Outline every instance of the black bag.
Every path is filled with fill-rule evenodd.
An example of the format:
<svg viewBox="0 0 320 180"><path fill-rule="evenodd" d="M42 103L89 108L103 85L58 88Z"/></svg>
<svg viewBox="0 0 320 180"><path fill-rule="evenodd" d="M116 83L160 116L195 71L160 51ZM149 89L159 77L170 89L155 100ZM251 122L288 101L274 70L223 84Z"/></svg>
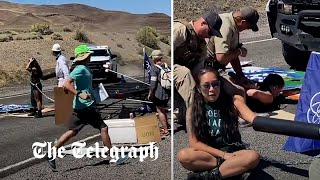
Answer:
<svg viewBox="0 0 320 180"><path fill-rule="evenodd" d="M133 113L133 117L135 117L136 116L133 110L133 109L125 107L127 106L122 105L119 115L119 118L122 119L130 118L130 113Z"/></svg>

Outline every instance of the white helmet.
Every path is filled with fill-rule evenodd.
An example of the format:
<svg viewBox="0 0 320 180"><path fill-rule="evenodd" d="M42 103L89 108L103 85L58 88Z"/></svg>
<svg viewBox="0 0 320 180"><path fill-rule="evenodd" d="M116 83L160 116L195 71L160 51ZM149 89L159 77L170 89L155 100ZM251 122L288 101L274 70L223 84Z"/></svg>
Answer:
<svg viewBox="0 0 320 180"><path fill-rule="evenodd" d="M57 52L61 51L61 48L59 44L54 44L52 47L52 51L56 51Z"/></svg>

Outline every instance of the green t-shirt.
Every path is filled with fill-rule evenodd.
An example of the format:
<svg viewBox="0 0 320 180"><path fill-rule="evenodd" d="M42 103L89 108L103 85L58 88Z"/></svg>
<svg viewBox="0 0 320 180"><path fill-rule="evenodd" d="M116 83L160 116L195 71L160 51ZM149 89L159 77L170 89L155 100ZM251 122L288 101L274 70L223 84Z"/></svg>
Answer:
<svg viewBox="0 0 320 180"><path fill-rule="evenodd" d="M78 92L87 93L91 95L91 98L86 100L83 99L78 96L75 96L74 99L73 104L73 108L78 110L81 109L91 106L93 103L94 105L94 99L92 87L92 74L90 70L85 66L83 65L77 65L74 69L70 74L69 77L73 79L76 89Z"/></svg>
<svg viewBox="0 0 320 180"><path fill-rule="evenodd" d="M209 133L213 139L215 139L221 137L221 125L220 110L216 109L214 109L208 105L206 103L206 114L209 126Z"/></svg>
<svg viewBox="0 0 320 180"><path fill-rule="evenodd" d="M227 117L222 114L219 108L220 107L215 108L207 104L205 105L206 111L206 115L209 127L210 140L208 145L215 148L219 149L223 151L230 152L235 152L235 151L243 149L243 147L240 147L236 145L232 145L225 142L222 136L223 128L223 122Z"/></svg>

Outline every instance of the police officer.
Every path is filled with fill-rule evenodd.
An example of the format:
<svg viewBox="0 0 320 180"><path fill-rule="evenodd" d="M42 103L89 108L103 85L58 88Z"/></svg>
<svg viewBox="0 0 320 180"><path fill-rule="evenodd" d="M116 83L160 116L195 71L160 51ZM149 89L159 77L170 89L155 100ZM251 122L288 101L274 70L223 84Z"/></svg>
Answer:
<svg viewBox="0 0 320 180"><path fill-rule="evenodd" d="M239 42L239 32L250 29L255 32L258 31L257 23L259 19L259 14L254 8L250 7L244 7L237 11L222 14L218 15L222 18L222 24L220 29L221 37L211 37L207 44L208 48L208 53L216 69L220 69L220 74L223 78L225 88L228 94L230 94L234 96L236 106L239 111L242 118L250 122L252 122L255 116L255 114L246 106L245 101L245 89L250 89L255 88L254 83L245 77L242 71L240 63L239 56L246 57L247 53L247 49L243 47ZM226 72L222 71L229 62L233 68L236 73L232 78Z"/></svg>
<svg viewBox="0 0 320 180"><path fill-rule="evenodd" d="M173 37L174 55L174 85L177 92L181 96L185 103L187 108L192 102L193 98L193 90L195 83L192 77L191 71L195 72L203 66L204 59L208 58L207 57L207 49L206 45L205 38L209 38L213 36L221 36L219 30L222 23L221 19L218 14L213 11L209 11L201 17L194 21L188 22L181 20L176 20L174 23Z"/></svg>
<svg viewBox="0 0 320 180"><path fill-rule="evenodd" d="M195 83L191 71L195 72L204 65L202 63L207 57L207 49L206 45L205 38L209 38L213 36L221 36L219 30L222 23L221 19L218 14L213 11L209 11L201 17L194 21L189 22L182 20L174 20L173 38L174 60L174 69L173 73L174 87L174 108L178 110L177 117L183 126L186 126L185 120L185 116L187 108L192 104L193 98L193 88L195 87Z"/></svg>

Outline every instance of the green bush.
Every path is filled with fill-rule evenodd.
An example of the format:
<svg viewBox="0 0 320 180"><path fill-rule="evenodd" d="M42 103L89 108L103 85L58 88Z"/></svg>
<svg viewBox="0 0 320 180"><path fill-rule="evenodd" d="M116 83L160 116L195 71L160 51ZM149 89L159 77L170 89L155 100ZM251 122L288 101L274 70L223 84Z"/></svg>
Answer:
<svg viewBox="0 0 320 180"><path fill-rule="evenodd" d="M82 30L77 29L74 34L73 37L74 40L78 40L80 42L87 43L91 43L91 42L87 36L86 33L81 31Z"/></svg>
<svg viewBox="0 0 320 180"><path fill-rule="evenodd" d="M42 34L43 35L49 35L53 33L54 32L50 29L50 25L46 23L37 23L31 26L31 31L34 32L38 32Z"/></svg>
<svg viewBox="0 0 320 180"><path fill-rule="evenodd" d="M170 40L168 36L160 35L158 38L158 40L166 44L170 45Z"/></svg>
<svg viewBox="0 0 320 180"><path fill-rule="evenodd" d="M53 34L51 37L51 39L56 40L63 40L63 37L59 34Z"/></svg>
<svg viewBox="0 0 320 180"><path fill-rule="evenodd" d="M157 40L158 34L155 28L147 26L140 29L139 30L136 35L136 40L142 44L151 48L155 48L154 49L158 48L157 41L158 43L158 38Z"/></svg>

